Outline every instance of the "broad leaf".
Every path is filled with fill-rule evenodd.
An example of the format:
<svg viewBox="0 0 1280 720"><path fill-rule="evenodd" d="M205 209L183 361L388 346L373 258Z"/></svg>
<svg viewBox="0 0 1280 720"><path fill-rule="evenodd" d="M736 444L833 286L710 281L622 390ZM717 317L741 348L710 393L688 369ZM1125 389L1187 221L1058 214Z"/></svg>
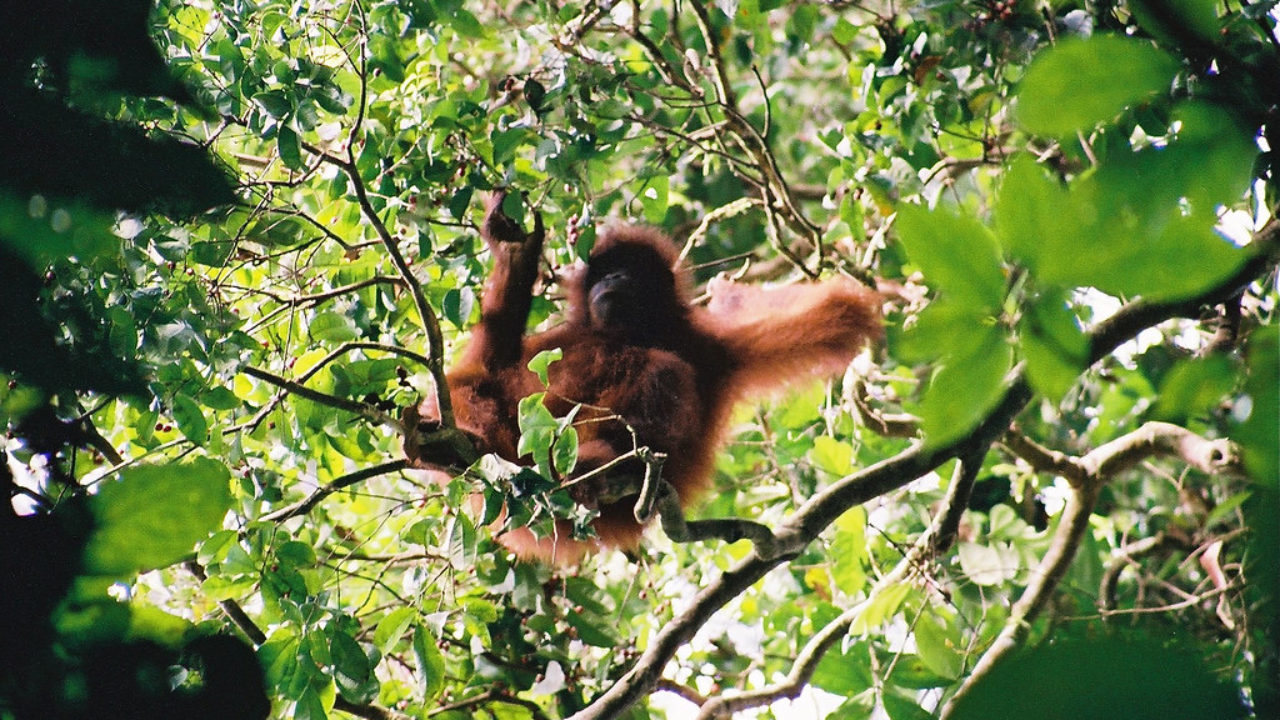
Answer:
<svg viewBox="0 0 1280 720"><path fill-rule="evenodd" d="M994 237L988 229L974 219L957 215L947 210L929 210L917 205L902 205L898 207L897 224L899 239L912 263L920 268L929 284L954 299L976 309L999 307L1005 294L1005 278L1001 267L999 250Z"/></svg>
<svg viewBox="0 0 1280 720"><path fill-rule="evenodd" d="M1002 330L994 326L961 330L980 339L973 351L963 355L953 355L944 359L944 365L934 376L921 402L920 412L922 429L929 444L935 446L942 445L960 438L969 433L997 402L1005 390L1005 377L1012 365L1012 350Z"/></svg>
<svg viewBox="0 0 1280 720"><path fill-rule="evenodd" d="M193 553L195 545L220 526L224 515L231 506L228 471L222 463L206 458L198 458L189 462L167 465L138 466L124 470L119 480L108 482L91 499L90 506L97 525L85 549L85 564L90 573L107 575L126 575L134 572L168 566Z"/></svg>
<svg viewBox="0 0 1280 720"><path fill-rule="evenodd" d="M1067 136L1115 119L1127 106L1167 93L1178 67L1174 60L1145 41L1113 35L1097 35L1086 39L1069 38L1043 53L1034 61L1023 79L1018 97L1018 118L1030 132L1059 136Z"/></svg>

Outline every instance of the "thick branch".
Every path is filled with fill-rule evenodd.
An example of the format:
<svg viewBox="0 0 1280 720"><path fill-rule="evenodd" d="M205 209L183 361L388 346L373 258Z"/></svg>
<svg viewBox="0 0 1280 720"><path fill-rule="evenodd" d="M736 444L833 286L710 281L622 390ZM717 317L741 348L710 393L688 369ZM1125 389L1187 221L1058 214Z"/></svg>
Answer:
<svg viewBox="0 0 1280 720"><path fill-rule="evenodd" d="M1062 476L1073 486L1079 486L1085 482L1087 472L1078 459L1040 445L1014 428L1003 436L1003 442L1008 449L1028 463L1037 472L1047 473Z"/></svg>
<svg viewBox="0 0 1280 720"><path fill-rule="evenodd" d="M1180 426L1169 423L1153 421L1144 424L1136 430L1103 445L1081 458L1079 464L1091 475L1106 480L1150 457L1172 455L1177 457L1206 475L1235 469L1238 463L1238 455L1227 439L1209 440Z"/></svg>
<svg viewBox="0 0 1280 720"><path fill-rule="evenodd" d="M886 437L913 437L919 432L919 419L906 413L892 414L879 412L871 407L865 380L859 378L853 384L848 394L852 405L862 423L877 434Z"/></svg>
<svg viewBox="0 0 1280 720"><path fill-rule="evenodd" d="M798 697L810 680L823 656L847 634L848 629L857 617L864 612L871 599L879 597L880 589L889 585L878 584L867 599L848 609L813 636L796 657L792 669L783 681L758 690L710 699L700 707L696 720L721 720L748 709L769 704L781 699Z"/></svg>
<svg viewBox="0 0 1280 720"><path fill-rule="evenodd" d="M697 520L686 520L678 496L673 486L662 480L657 500L657 509L663 531L672 541L682 543L720 540L730 543L747 538L753 543L755 552L763 558L773 560L785 555L794 557L804 545L796 547L794 543L782 543L768 526L749 520L738 518L728 518Z"/></svg>

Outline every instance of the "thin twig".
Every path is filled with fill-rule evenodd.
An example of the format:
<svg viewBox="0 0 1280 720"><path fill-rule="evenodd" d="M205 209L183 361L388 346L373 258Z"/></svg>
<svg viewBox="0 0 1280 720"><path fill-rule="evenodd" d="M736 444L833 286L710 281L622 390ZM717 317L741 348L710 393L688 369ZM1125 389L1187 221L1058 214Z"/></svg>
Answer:
<svg viewBox="0 0 1280 720"><path fill-rule="evenodd" d="M365 403L320 392L307 387L297 382L253 366L244 366L241 371L245 374L259 379L286 390L290 393L323 405L344 410L378 423L392 428L403 435L404 431L402 423L398 420L372 406Z"/></svg>
<svg viewBox="0 0 1280 720"><path fill-rule="evenodd" d="M344 475L316 488L309 496L293 504L264 515L261 519L268 522L280 522L309 512L327 497L337 491L374 477L402 470L408 467L408 461L403 458L363 469Z"/></svg>

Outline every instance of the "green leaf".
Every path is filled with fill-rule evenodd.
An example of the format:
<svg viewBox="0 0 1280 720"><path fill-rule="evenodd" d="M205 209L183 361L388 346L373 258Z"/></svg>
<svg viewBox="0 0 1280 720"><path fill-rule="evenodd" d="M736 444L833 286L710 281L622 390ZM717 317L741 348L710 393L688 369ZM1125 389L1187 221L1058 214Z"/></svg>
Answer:
<svg viewBox="0 0 1280 720"><path fill-rule="evenodd" d="M565 615L567 623L578 632L579 639L586 644L598 647L608 648L615 647L618 643L615 630L606 623L595 617L588 618L586 614L572 610Z"/></svg>
<svg viewBox="0 0 1280 720"><path fill-rule="evenodd" d="M1005 377L1012 365L1012 349L999 326L972 328L966 332L981 338L974 350L964 355L953 355L944 359L945 364L934 376L921 402L920 413L922 429L929 445L940 446L961 438L972 430L1001 397L1005 388Z"/></svg>
<svg viewBox="0 0 1280 720"><path fill-rule="evenodd" d="M204 445L208 439L208 424L199 405L192 398L180 393L174 396L172 412L175 422L185 438L198 446Z"/></svg>
<svg viewBox="0 0 1280 720"><path fill-rule="evenodd" d="M1018 94L1018 117L1024 126L1033 133L1057 136L1068 136L1114 119L1128 106L1169 92L1178 65L1175 60L1145 41L1118 36L1101 34L1086 38L1068 38L1038 56L1027 70Z"/></svg>
<svg viewBox="0 0 1280 720"><path fill-rule="evenodd" d="M1222 401L1236 386L1236 374L1232 361L1224 355L1217 354L1204 357L1181 360L1167 373L1161 382L1155 404L1151 412L1153 418L1175 423L1184 423L1189 419L1209 415L1219 408Z"/></svg>
<svg viewBox="0 0 1280 720"><path fill-rule="evenodd" d="M420 679L420 690L424 700L432 700L443 690L445 678L445 663L444 658L437 646L434 636L419 624L415 630L413 641L413 650L417 665L417 674Z"/></svg>
<svg viewBox="0 0 1280 720"><path fill-rule="evenodd" d="M669 203L669 177L665 174L658 174L643 180L638 191L646 222L656 225L660 224L665 220Z"/></svg>
<svg viewBox="0 0 1280 720"><path fill-rule="evenodd" d="M502 203L502 213L518 224L521 223L524 217L526 207L523 196L517 192L509 192L504 197Z"/></svg>
<svg viewBox="0 0 1280 720"><path fill-rule="evenodd" d="M1175 47L1184 47L1189 50L1196 49L1188 46L1188 40L1211 46L1217 42L1217 32L1219 24L1217 16L1217 3L1213 0L1127 0L1126 6L1131 11L1141 27L1163 42Z"/></svg>
<svg viewBox="0 0 1280 720"><path fill-rule="evenodd" d="M820 469L837 477L845 475L852 471L854 450L852 444L846 441L841 441L827 435L820 435L814 439L813 447L810 453L810 459ZM811 414L811 405L805 412Z"/></svg>
<svg viewBox="0 0 1280 720"><path fill-rule="evenodd" d="M867 513L864 507L857 506L842 514L835 523L836 532L832 543L831 554L833 561L831 571L834 582L841 591L851 596L863 590L866 584L866 565L868 561L866 534Z"/></svg>
<svg viewBox="0 0 1280 720"><path fill-rule="evenodd" d="M490 136L493 147L493 156L492 160L495 165L501 166L511 161L514 157L515 151L525 139L531 137L530 131L525 127L506 128L508 129L495 129Z"/></svg>
<svg viewBox="0 0 1280 720"><path fill-rule="evenodd" d="M895 614L913 590L912 585L907 582L900 582L889 586L876 589L850 625L850 634L857 635L863 635L880 626L890 617Z"/></svg>
<svg viewBox="0 0 1280 720"><path fill-rule="evenodd" d="M957 634L949 631L944 622L927 611L917 621L914 627L914 633L918 654L922 662L933 672L942 677L953 680L959 677L964 668L964 657L960 651Z"/></svg>
<svg viewBox="0 0 1280 720"><path fill-rule="evenodd" d="M1254 138L1255 127L1241 121L1235 109L1203 101L1185 101L1177 105L1172 114L1172 121L1177 128L1176 138L1165 148L1153 148L1142 151L1139 156L1145 159L1149 167L1138 168L1147 183L1156 180L1170 188L1168 195L1173 195L1171 213L1185 214L1185 208L1178 202L1184 198L1189 201L1192 212L1204 216L1213 215L1219 205L1239 201L1248 191L1253 180L1253 160L1260 153ZM1113 184L1108 191L1118 190Z"/></svg>
<svg viewBox="0 0 1280 720"><path fill-rule="evenodd" d="M293 104L289 95L279 90L272 90L259 93L253 96L253 100L269 115L277 120L287 118L293 111Z"/></svg>
<svg viewBox="0 0 1280 720"><path fill-rule="evenodd" d="M172 648L180 647L185 639L189 639L195 627L191 621L171 614L154 607L138 604L132 604L129 608L129 622L128 635L133 638L146 638Z"/></svg>
<svg viewBox="0 0 1280 720"><path fill-rule="evenodd" d="M891 679L893 684L900 688L923 689L948 686L955 681L939 675L930 669L918 655L903 655L897 662Z"/></svg>
<svg viewBox="0 0 1280 720"><path fill-rule="evenodd" d="M339 87L328 85L323 85L316 88L312 96L318 105L326 111L336 115L342 115L351 105L354 99Z"/></svg>
<svg viewBox="0 0 1280 720"><path fill-rule="evenodd" d="M552 457L554 470L562 477L567 476L572 472L578 459L579 441L577 430L570 426L563 429L559 434L554 444Z"/></svg>
<svg viewBox="0 0 1280 720"><path fill-rule="evenodd" d="M1052 720L1075 718L1126 718L1134 720L1163 720L1167 718L1245 718L1239 692L1230 682L1205 665L1204 654L1169 646L1172 638L1166 636L1147 640L1132 631L1125 633L1106 634L1091 642L1069 641L1039 644L998 664L953 705L953 720L970 720L1030 716Z"/></svg>
<svg viewBox="0 0 1280 720"><path fill-rule="evenodd" d="M113 355L127 357L135 355L138 349L139 336L137 323L132 314L123 308L118 306L107 309L107 315L109 344Z"/></svg>
<svg viewBox="0 0 1280 720"><path fill-rule="evenodd" d="M444 295L441 302L441 310L445 317L458 328L463 328L468 324L475 302L475 293L470 287L450 288Z"/></svg>
<svg viewBox="0 0 1280 720"><path fill-rule="evenodd" d="M398 84L405 80L405 66L398 50L398 44L394 38L381 34L371 34L369 38L370 69L381 71L390 82Z"/></svg>
<svg viewBox="0 0 1280 720"><path fill-rule="evenodd" d="M316 565L317 559L314 548L309 544L298 541L287 541L275 549L275 557L279 562L292 568L308 568Z"/></svg>
<svg viewBox="0 0 1280 720"><path fill-rule="evenodd" d="M201 394L201 402L207 407L214 410L231 410L239 408L242 403L232 390L222 385L218 385Z"/></svg>
<svg viewBox="0 0 1280 720"><path fill-rule="evenodd" d="M302 692L300 697L296 700L292 720L328 720L328 715L325 709L324 704L317 690L311 687L307 687Z"/></svg>
<svg viewBox="0 0 1280 720"><path fill-rule="evenodd" d="M1075 315L1067 304L1064 291L1045 293L1031 301L1025 309L1019 328L1019 341L1021 353L1026 362L1027 377L1032 386L1047 399L1053 402L1060 400L1068 391L1088 364L1088 341L1080 327Z"/></svg>
<svg viewBox="0 0 1280 720"><path fill-rule="evenodd" d="M201 583L200 588L203 594L213 601L234 600L254 591L259 585L257 578L246 575L234 578L219 576L213 576Z"/></svg>
<svg viewBox="0 0 1280 720"><path fill-rule="evenodd" d="M1205 291L1230 276L1246 260L1246 253L1215 232L1207 218L1177 217L1172 220L1158 237L1146 244L1121 239L1113 243L1108 251L1090 252L1090 264L1076 263L1078 270L1062 274L1076 279L1080 285L1091 285L1110 294L1125 296L1138 295L1150 300L1169 300L1190 297Z"/></svg>
<svg viewBox="0 0 1280 720"><path fill-rule="evenodd" d="M530 77L526 81L524 85L524 96L531 109L537 114L541 114L543 110L543 105L547 92L544 86L534 78Z"/></svg>
<svg viewBox="0 0 1280 720"><path fill-rule="evenodd" d="M309 328L311 336L317 340L338 343L357 339L360 335L359 331L352 319L340 313L326 311L317 314L311 321Z"/></svg>
<svg viewBox="0 0 1280 720"><path fill-rule="evenodd" d="M922 708L917 700L904 697L899 693L887 692L882 695L882 700L886 713L891 720L930 720L934 716Z"/></svg>
<svg viewBox="0 0 1280 720"><path fill-rule="evenodd" d="M1140 295L1149 299L1173 299L1196 295L1231 275L1243 261L1243 252L1218 236L1214 229L1218 205L1238 199L1247 190L1255 149L1249 133L1240 129L1230 112L1206 103L1182 103L1174 114L1179 128L1177 138L1166 147L1148 147L1136 153L1113 152L1096 172L1082 177L1064 191L1024 157L1014 162L1002 185L995 216L1006 251L1030 268L1039 283L1067 287L1092 286L1116 295Z"/></svg>
<svg viewBox="0 0 1280 720"><path fill-rule="evenodd" d="M345 632L334 631L330 643L330 654L333 665L335 682L342 695L353 702L368 702L376 696L376 691L371 697L367 687L372 676L372 669L369 658L358 642Z"/></svg>
<svg viewBox="0 0 1280 720"><path fill-rule="evenodd" d="M224 515L230 508L229 471L219 462L204 457L180 464L140 466L125 469L117 481L104 483L100 491L89 499L96 526L84 552L86 568L89 573L120 576L170 565L191 554L196 544L220 527Z"/></svg>
<svg viewBox="0 0 1280 720"><path fill-rule="evenodd" d="M219 530L213 534L200 545L197 554L197 561L202 565L207 566L221 562L227 555L231 547L237 543L236 533L231 530Z"/></svg>
<svg viewBox="0 0 1280 720"><path fill-rule="evenodd" d="M872 686L872 678L870 665L871 655L864 639L842 651L838 644L823 655L816 668L811 679L812 685L828 692L847 697L852 696Z"/></svg>
<svg viewBox="0 0 1280 720"><path fill-rule="evenodd" d="M0 243L29 262L33 268L39 268L61 258L76 257L85 262L118 248L121 241L111 233L115 221L113 215L82 204L52 203L43 197L22 198L0 191Z"/></svg>
<svg viewBox="0 0 1280 720"><path fill-rule="evenodd" d="M557 428L557 423L555 418L542 402L543 396L541 392L522 399L518 407L518 424L521 434L517 447L517 452L520 456L531 455L543 476L550 476L550 452Z"/></svg>
<svg viewBox="0 0 1280 720"><path fill-rule="evenodd" d="M995 323L988 308L977 308L950 297L942 297L928 304L916 317L912 324L891 342L890 346L901 359L907 362L926 362L941 357L956 355L964 356L976 351L985 341L984 334L972 332L957 332L957 328L971 329L991 326Z"/></svg>
<svg viewBox="0 0 1280 720"><path fill-rule="evenodd" d="M377 624L374 634L373 641L379 652L385 655L390 652L399 640L403 638L406 632L417 616L417 610L412 607L398 607L387 613Z"/></svg>
<svg viewBox="0 0 1280 720"><path fill-rule="evenodd" d="M258 649L257 654L269 688L280 694L284 694L286 689L293 684L293 677L300 673L300 667L296 661L298 653L298 638L288 630L279 628Z"/></svg>
<svg viewBox="0 0 1280 720"><path fill-rule="evenodd" d="M1244 464L1250 479L1255 483L1274 491L1280 483L1280 453L1276 453L1277 439L1280 435L1280 394L1275 391L1280 385L1280 329L1273 325L1258 329L1249 340L1245 355L1248 372L1245 388L1233 411L1235 423L1230 436L1242 447Z"/></svg>
<svg viewBox="0 0 1280 720"><path fill-rule="evenodd" d="M858 28L843 18L838 18L832 32L832 36L835 41L842 45L846 45L854 41L858 33Z"/></svg>
<svg viewBox="0 0 1280 720"><path fill-rule="evenodd" d="M462 37L474 40L483 39L486 35L484 27L474 15L462 7L462 3L455 0L451 0L437 4L437 9L445 23L454 29Z"/></svg>
<svg viewBox="0 0 1280 720"><path fill-rule="evenodd" d="M277 143L281 159L287 167L293 170L302 170L305 166L302 156L300 140L296 132L287 126L281 126L278 131Z"/></svg>
<svg viewBox="0 0 1280 720"><path fill-rule="evenodd" d="M1021 154L1012 162L1001 183L995 210L995 221L1001 244L1005 251L1034 271L1042 254L1052 259L1073 246L1083 223L1073 217L1074 211L1067 189L1050 179L1031 157Z"/></svg>
<svg viewBox="0 0 1280 720"><path fill-rule="evenodd" d="M911 262L920 268L930 285L974 310L999 308L1005 295L1006 284L997 243L992 233L975 219L961 216L942 209L932 211L917 205L900 205L897 210L897 227L900 241Z"/></svg>
<svg viewBox="0 0 1280 720"><path fill-rule="evenodd" d="M550 364L559 360L564 356L560 348L552 348L554 349L541 351L532 358L527 365L528 369L537 375L542 385L546 387L549 383L548 376L548 371Z"/></svg>
<svg viewBox="0 0 1280 720"><path fill-rule="evenodd" d="M474 191L472 187L468 186L464 186L454 192L449 201L448 206L450 213L455 219L462 220L465 218L468 207Z"/></svg>

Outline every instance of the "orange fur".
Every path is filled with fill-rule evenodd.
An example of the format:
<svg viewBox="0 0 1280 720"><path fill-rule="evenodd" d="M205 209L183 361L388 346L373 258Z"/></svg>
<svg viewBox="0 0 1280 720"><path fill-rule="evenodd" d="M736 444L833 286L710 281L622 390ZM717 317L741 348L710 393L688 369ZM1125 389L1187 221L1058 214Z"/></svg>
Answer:
<svg viewBox="0 0 1280 720"><path fill-rule="evenodd" d="M687 301L688 272L673 268L677 255L669 240L654 230L627 226L608 231L593 250L587 269L567 280L569 306L564 323L532 336L524 333L542 239L541 226L529 235L501 214L501 194L491 199L483 233L496 258L482 298L482 319L460 361L447 376L458 426L480 438L480 449L517 462L517 403L544 388L525 364L540 351L559 347L563 357L551 366L545 404L559 417L582 403L575 425L580 441L578 475L627 453L635 443L667 454L662 477L673 485L685 507L707 490L718 448L734 405L745 398L818 376L839 373L863 345L882 336L878 295L850 280L765 288L715 284L709 308L693 308ZM591 264L619 247L630 253L624 263L641 262L646 273L665 273L644 296L647 328L642 342L628 335L628 328L599 327L592 319L586 280ZM600 540L586 543L563 537L536 538L527 528L505 532L499 539L520 556L571 565L598 545L630 549L638 545L643 529L632 517L633 498L601 506L593 524ZM576 500L595 505L590 482L570 489ZM408 458L419 466L430 463L406 445ZM424 401L417 413L429 418L434 404Z"/></svg>

